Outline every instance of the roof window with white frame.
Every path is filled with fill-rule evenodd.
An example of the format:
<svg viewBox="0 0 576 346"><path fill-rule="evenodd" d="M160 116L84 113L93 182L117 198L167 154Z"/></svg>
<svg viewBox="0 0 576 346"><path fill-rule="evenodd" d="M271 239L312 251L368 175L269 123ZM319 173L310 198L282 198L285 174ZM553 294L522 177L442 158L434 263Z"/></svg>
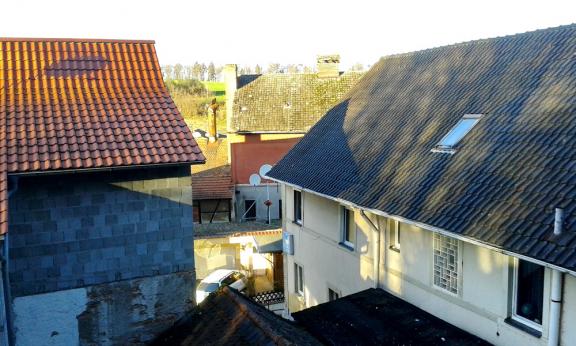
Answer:
<svg viewBox="0 0 576 346"><path fill-rule="evenodd" d="M447 153L451 153L451 154L455 152L455 147L458 143L478 122L482 118L483 114L465 114L459 121L440 141L432 150L434 152Z"/></svg>

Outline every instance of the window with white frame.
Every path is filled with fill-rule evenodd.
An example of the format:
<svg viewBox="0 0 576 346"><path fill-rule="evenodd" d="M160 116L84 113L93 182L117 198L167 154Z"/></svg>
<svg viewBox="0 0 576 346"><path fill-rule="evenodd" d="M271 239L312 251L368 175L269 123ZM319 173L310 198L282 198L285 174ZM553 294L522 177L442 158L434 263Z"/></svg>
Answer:
<svg viewBox="0 0 576 346"><path fill-rule="evenodd" d="M304 286L303 267L295 263L294 264L294 277L295 289L295 293L302 295L304 294Z"/></svg>
<svg viewBox="0 0 576 346"><path fill-rule="evenodd" d="M434 232L433 247L433 282L435 286L443 289L453 294L458 294L459 274L459 241L456 239L435 233Z"/></svg>
<svg viewBox="0 0 576 346"><path fill-rule="evenodd" d="M450 153L454 152L453 148L457 145L460 140L476 125L483 115L481 114L467 114L462 117L454 127L447 133L433 149L433 151L438 152L446 152Z"/></svg>
<svg viewBox="0 0 576 346"><path fill-rule="evenodd" d="M293 221L299 224L302 224L302 196L301 191L295 190L294 189L293 197L294 217Z"/></svg>
<svg viewBox="0 0 576 346"><path fill-rule="evenodd" d="M343 206L341 208L341 244L342 244L354 250L356 238L356 231L354 217L354 211L353 211Z"/></svg>
<svg viewBox="0 0 576 346"><path fill-rule="evenodd" d="M544 294L544 268L543 266L519 259L514 259L514 272L513 285L514 283L512 310L512 318L518 321L537 329L541 329L542 322Z"/></svg>
<svg viewBox="0 0 576 346"><path fill-rule="evenodd" d="M390 249L397 251L400 251L400 222L396 220L390 219L388 219L389 239Z"/></svg>

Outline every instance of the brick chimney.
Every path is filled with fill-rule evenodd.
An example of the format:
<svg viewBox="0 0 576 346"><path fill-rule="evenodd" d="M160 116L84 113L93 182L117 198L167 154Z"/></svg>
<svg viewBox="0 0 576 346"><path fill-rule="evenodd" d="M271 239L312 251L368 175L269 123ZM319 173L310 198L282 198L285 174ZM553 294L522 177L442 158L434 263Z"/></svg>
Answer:
<svg viewBox="0 0 576 346"><path fill-rule="evenodd" d="M223 67L223 72L224 81L226 86L225 90L226 94L226 109L227 131L230 132L231 130L231 116L232 116L235 93L237 89L237 65L233 64L228 64Z"/></svg>
<svg viewBox="0 0 576 346"><path fill-rule="evenodd" d="M317 74L319 78L335 78L339 77L340 73L339 69L340 57L337 53L336 55L317 55Z"/></svg>

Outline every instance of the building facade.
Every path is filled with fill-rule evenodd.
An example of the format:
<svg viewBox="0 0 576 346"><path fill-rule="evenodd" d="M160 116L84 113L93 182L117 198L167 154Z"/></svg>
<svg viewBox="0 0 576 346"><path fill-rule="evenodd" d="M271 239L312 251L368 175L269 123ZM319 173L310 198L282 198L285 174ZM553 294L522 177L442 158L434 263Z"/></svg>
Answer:
<svg viewBox="0 0 576 346"><path fill-rule="evenodd" d="M335 56L318 56L317 73L281 73L258 75L238 75L236 65L227 65L223 72L226 84L227 110L227 135L229 146L229 160L231 167L232 178L236 191L234 205L237 221L259 219L281 219L282 205L280 190L275 182L261 177L259 184L250 184L250 176L259 174L261 166L273 165L281 159L320 118L346 94L364 73L357 72L339 72L340 56ZM264 202L268 200L272 203L269 207Z"/></svg>
<svg viewBox="0 0 576 346"><path fill-rule="evenodd" d="M518 297L525 293L521 285L532 285L529 280L518 276L519 259L501 251L451 237L418 226L408 220L381 216L351 205L337 202L310 192L301 193L302 218L299 223L294 217L294 187L284 186L286 206L285 232L293 236L294 255L286 256L286 285L287 307L291 313L372 287L381 288L460 328L498 345L548 345L552 278L553 269L542 266L536 267L543 272L541 293L533 297L541 309L537 312L539 322L528 320L514 310L524 297ZM576 276L564 273L560 333L561 345L570 345L576 336L571 324L576 320ZM343 225L343 210L348 210L355 222ZM343 235L346 226L353 235L351 243L347 245Z"/></svg>
<svg viewBox="0 0 576 346"><path fill-rule="evenodd" d="M287 295L290 313L372 287L379 287L464 330L496 345L574 345L576 290L576 201L572 146L576 141L574 94L576 75L573 65L576 25L570 25L499 38L481 40L381 58L337 105L330 109L270 172L269 177L283 184Z"/></svg>
<svg viewBox="0 0 576 346"><path fill-rule="evenodd" d="M1 343L13 345L88 345L145 344L194 306L195 279L193 248L193 221L191 165L204 163L205 159L164 85L153 41L1 38L0 43L0 219L0 231L2 248Z"/></svg>

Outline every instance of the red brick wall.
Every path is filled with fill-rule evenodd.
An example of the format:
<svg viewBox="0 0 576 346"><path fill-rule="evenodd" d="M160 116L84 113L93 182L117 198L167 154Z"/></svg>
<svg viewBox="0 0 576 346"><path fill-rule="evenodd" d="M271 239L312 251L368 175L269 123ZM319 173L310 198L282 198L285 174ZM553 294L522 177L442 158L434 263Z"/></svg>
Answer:
<svg viewBox="0 0 576 346"><path fill-rule="evenodd" d="M235 143L231 144L231 158L232 178L235 184L248 184L250 175L259 172L260 167L265 164L275 165L301 138L295 138L276 140L261 141L259 135L246 135L245 142L241 143Z"/></svg>

